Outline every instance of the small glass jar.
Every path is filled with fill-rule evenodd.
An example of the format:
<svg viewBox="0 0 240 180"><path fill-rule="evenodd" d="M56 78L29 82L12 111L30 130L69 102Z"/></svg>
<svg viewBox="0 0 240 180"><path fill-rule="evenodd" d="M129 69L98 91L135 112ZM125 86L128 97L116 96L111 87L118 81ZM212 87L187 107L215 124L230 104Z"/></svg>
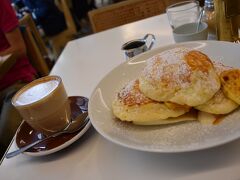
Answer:
<svg viewBox="0 0 240 180"><path fill-rule="evenodd" d="M203 9L204 8L202 20L208 24L208 39L212 40L216 40L217 39L216 30L216 16L214 8L214 4L213 0L205 0Z"/></svg>

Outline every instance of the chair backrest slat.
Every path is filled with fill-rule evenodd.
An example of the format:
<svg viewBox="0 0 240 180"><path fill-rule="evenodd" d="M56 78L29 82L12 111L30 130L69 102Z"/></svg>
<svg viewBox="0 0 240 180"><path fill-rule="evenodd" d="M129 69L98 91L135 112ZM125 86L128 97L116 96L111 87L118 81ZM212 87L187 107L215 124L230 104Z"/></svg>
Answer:
<svg viewBox="0 0 240 180"><path fill-rule="evenodd" d="M161 13L165 12L165 2L162 0L127 0L129 1L125 1L110 5L94 10L90 11L88 14L92 28L94 32L98 32L115 27L132 22L143 19L149 17L161 14Z"/></svg>
<svg viewBox="0 0 240 180"><path fill-rule="evenodd" d="M30 63L31 63L38 73L39 76L45 76L49 74L49 68L45 60L45 57L43 56L47 55L47 50L43 41L36 27L30 14L26 14L22 19L20 19L19 23L22 28L22 32L23 38L25 42L27 51L28 58L30 59Z"/></svg>

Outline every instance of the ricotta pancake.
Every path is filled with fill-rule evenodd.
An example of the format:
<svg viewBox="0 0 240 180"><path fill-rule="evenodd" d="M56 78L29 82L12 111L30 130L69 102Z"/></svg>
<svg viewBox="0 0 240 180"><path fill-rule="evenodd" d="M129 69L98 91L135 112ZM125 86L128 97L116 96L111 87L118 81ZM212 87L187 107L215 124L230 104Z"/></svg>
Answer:
<svg viewBox="0 0 240 180"><path fill-rule="evenodd" d="M237 108L238 106L238 104L233 101L226 96L225 95L221 87L220 90L208 101L201 105L194 107L197 109L201 111L213 114L226 114L231 112ZM230 67L224 66L223 64L216 62L214 62L214 67L218 75L219 75L223 72L232 68Z"/></svg>
<svg viewBox="0 0 240 180"><path fill-rule="evenodd" d="M238 104L240 104L240 69L231 69L229 70L223 71L220 75L220 77L224 94L229 98Z"/></svg>
<svg viewBox="0 0 240 180"><path fill-rule="evenodd" d="M183 106L168 102L169 103L163 103L155 101L147 97L140 91L139 86L139 80L134 80L130 82L123 88L118 92L116 97L112 104L113 112L114 115L118 118L123 121L129 121L141 124L141 123L148 124L147 122L159 121L158 122L158 124L162 124L160 120L165 120L171 117L177 117L184 114L190 110L190 106ZM180 121L185 121L185 119L181 119ZM168 123L172 123L170 119ZM164 121L164 124L166 124L166 121Z"/></svg>
<svg viewBox="0 0 240 180"><path fill-rule="evenodd" d="M161 102L171 102L183 105L192 106L197 106L206 102L211 99L214 95L220 88L220 82L219 78L216 73L213 65L211 61L208 56L198 51L187 48L175 48L160 53L147 60L147 64L139 78L139 86L142 93L149 98Z"/></svg>
<svg viewBox="0 0 240 180"><path fill-rule="evenodd" d="M191 109L190 111L184 114L177 117L171 117L167 119L163 119L148 121L133 121L133 124L140 125L157 125L170 124L177 123L181 122L190 121L198 120L198 115L197 111L194 111L194 109Z"/></svg>
<svg viewBox="0 0 240 180"><path fill-rule="evenodd" d="M210 125L214 124L214 120L215 122L217 118L216 115L209 113L201 111L198 112L198 116L197 118L200 123L206 125Z"/></svg>
<svg viewBox="0 0 240 180"><path fill-rule="evenodd" d="M203 104L195 107L195 109L197 109L201 111L213 114L227 114L231 112L236 109L239 105L230 99L225 96L221 88L210 100Z"/></svg>

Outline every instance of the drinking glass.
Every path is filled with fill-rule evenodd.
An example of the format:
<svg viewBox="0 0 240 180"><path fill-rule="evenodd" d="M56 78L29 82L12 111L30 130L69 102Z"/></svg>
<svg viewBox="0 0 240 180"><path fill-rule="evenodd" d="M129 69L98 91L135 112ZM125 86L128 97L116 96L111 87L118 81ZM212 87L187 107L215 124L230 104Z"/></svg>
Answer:
<svg viewBox="0 0 240 180"><path fill-rule="evenodd" d="M198 1L192 0L187 0L189 1L185 1L170 5L171 6L168 6L166 10L170 26L174 29L179 26L190 23L196 23L199 17L201 8L200 9L199 3Z"/></svg>
<svg viewBox="0 0 240 180"><path fill-rule="evenodd" d="M18 111L22 117L31 127L45 135L50 135L62 130L68 125L70 120L71 114L70 103L69 105L68 97L61 78L58 76L46 76L35 80L25 86L16 93L12 99L12 103Z"/></svg>

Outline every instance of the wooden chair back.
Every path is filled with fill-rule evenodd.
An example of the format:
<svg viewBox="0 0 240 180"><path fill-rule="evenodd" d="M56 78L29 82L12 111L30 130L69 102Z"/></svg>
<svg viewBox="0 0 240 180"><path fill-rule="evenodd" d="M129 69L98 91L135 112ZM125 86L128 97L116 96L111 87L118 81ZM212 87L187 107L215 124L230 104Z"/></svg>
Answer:
<svg viewBox="0 0 240 180"><path fill-rule="evenodd" d="M19 24L22 26L30 27L31 31L33 35L36 40L37 43L40 50L43 55L47 55L48 53L47 54L47 49L45 44L36 26L34 21L33 20L31 15L30 14L26 14L23 16L24 17L20 19Z"/></svg>
<svg viewBox="0 0 240 180"><path fill-rule="evenodd" d="M70 11L70 7L71 3L69 0L55 0L55 3L58 7L63 13L66 21L68 30L72 33L75 34L77 33L76 27L72 16Z"/></svg>
<svg viewBox="0 0 240 180"><path fill-rule="evenodd" d="M26 15L25 15L23 19L20 19L19 23L22 28L22 32L23 38L24 39L27 51L27 55L30 61L30 62L36 70L39 76L45 76L49 74L49 68L45 60L44 55L43 53L47 53L47 51L43 41L31 17L32 16L28 14Z"/></svg>
<svg viewBox="0 0 240 180"><path fill-rule="evenodd" d="M160 0L126 0L128 1L123 1L118 3L109 5L101 8L90 11L88 14L92 28L93 32L98 32L112 28L139 20L149 17L161 14L161 13L165 12L165 5L164 1Z"/></svg>
<svg viewBox="0 0 240 180"><path fill-rule="evenodd" d="M77 33L76 27L72 16L70 10L69 6L69 2L66 0L55 0L55 3L58 7L63 13L67 24L67 29L60 33L54 36L48 37L48 38L53 49L53 52L56 58L57 58L60 53L67 43L69 41L73 39Z"/></svg>

